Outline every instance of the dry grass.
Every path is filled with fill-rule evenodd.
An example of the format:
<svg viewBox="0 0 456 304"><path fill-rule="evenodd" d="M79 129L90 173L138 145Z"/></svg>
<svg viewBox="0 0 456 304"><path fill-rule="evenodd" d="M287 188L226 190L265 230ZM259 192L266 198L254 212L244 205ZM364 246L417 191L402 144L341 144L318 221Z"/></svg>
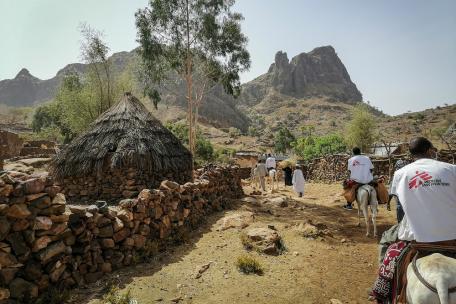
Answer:
<svg viewBox="0 0 456 304"><path fill-rule="evenodd" d="M264 269L260 262L253 257L249 255L243 255L239 256L236 262L236 265L240 272L244 273L245 274L252 274L263 275L264 273Z"/></svg>
<svg viewBox="0 0 456 304"><path fill-rule="evenodd" d="M129 290L128 289L126 293L121 293L118 287L114 285L113 285L103 297L102 302L104 304L133 304L138 302L132 298Z"/></svg>

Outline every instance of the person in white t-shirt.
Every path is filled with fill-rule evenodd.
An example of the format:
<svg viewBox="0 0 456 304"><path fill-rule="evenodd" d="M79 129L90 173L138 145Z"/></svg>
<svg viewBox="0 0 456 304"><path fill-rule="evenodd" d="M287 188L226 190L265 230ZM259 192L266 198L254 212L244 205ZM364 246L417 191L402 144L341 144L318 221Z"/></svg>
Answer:
<svg viewBox="0 0 456 304"><path fill-rule="evenodd" d="M406 248L409 241L414 241L418 244L423 242L427 245L443 245L456 248L456 166L432 159L435 154L435 149L430 141L422 136L410 140L409 150L415 161L403 167L395 172L391 186L390 193L398 197L403 207L405 215L398 228L397 241L389 246L379 270L379 276L374 284L372 295L378 302L383 303L387 299L391 299L393 287L393 274L397 265L396 261ZM402 292L395 290L398 295Z"/></svg>
<svg viewBox="0 0 456 304"><path fill-rule="evenodd" d="M369 184L373 179L373 174L372 172L374 167L369 157L365 156L366 155L361 155L361 151L359 147L354 147L352 151L354 155L348 161L348 170L350 173L350 180L352 180L358 184ZM350 210L352 209L352 202L347 202L344 208Z"/></svg>
<svg viewBox="0 0 456 304"><path fill-rule="evenodd" d="M425 138L421 137L416 137L410 143L410 152L415 160L412 164L407 165L395 172L391 186L390 193L397 196L402 205L412 231L415 237L417 242L435 242L452 240L456 240L456 166L448 163L442 162L432 159L435 154L435 150L431 142Z"/></svg>
<svg viewBox="0 0 456 304"><path fill-rule="evenodd" d="M272 169L276 169L276 160L275 158L270 155L272 154L268 154L268 156L266 160L266 167L268 171L268 172Z"/></svg>

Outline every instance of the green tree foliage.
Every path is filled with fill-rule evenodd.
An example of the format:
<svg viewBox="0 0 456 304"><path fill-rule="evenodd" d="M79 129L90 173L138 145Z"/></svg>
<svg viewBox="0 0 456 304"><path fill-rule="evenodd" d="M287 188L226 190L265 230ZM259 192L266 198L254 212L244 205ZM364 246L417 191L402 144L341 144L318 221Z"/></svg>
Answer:
<svg viewBox="0 0 456 304"><path fill-rule="evenodd" d="M64 142L69 142L77 135L83 131L100 115L115 103L125 91L130 91L134 86L135 82L131 68L127 68L119 77L113 78L110 71L111 63L107 58L107 54L109 49L102 39L102 33L93 29L86 25L81 25L81 32L83 39L81 46L81 56L88 65L88 70L84 75L80 75L74 72L70 72L65 75L55 98L51 103L38 107L34 114L32 121L32 127L35 132L45 134L44 129L48 129L48 133L51 131L59 130L64 139Z"/></svg>
<svg viewBox="0 0 456 304"><path fill-rule="evenodd" d="M296 140L294 135L290 132L288 128L283 127L276 133L274 137L275 139L275 151L279 153L285 153L291 149L292 147L292 143Z"/></svg>
<svg viewBox="0 0 456 304"><path fill-rule="evenodd" d="M196 144L195 155L196 159L205 162L213 160L215 157L214 148L211 142L204 137L201 132L197 132ZM188 147L189 141L188 132L189 134L189 129L187 125L180 123L167 123L165 126L185 145Z"/></svg>
<svg viewBox="0 0 456 304"><path fill-rule="evenodd" d="M186 84L186 95L188 106L189 145L191 153L195 151L196 127L198 120L198 110L208 90L220 83L228 94L237 95L240 90L240 82L239 73L249 68L250 64L250 56L246 49L247 39L241 32L240 22L243 18L241 14L232 12L231 9L234 4L235 0L149 0L149 7L136 11L136 24L138 31L139 52L142 59L142 83L145 88L144 93L152 99L156 105L160 97L157 87L170 77L177 77Z"/></svg>
<svg viewBox="0 0 456 304"><path fill-rule="evenodd" d="M109 48L103 40L103 33L84 23L79 26L83 38L81 44L81 58L88 64L89 70L87 74L90 79L87 83L87 87L91 93L88 97L96 98L97 110L94 114L100 115L114 103L114 97L111 73L111 63L108 59Z"/></svg>
<svg viewBox="0 0 456 304"><path fill-rule="evenodd" d="M344 152L347 148L345 143L343 137L338 134L331 134L323 136L310 136L302 137L296 140L292 145L295 153L305 160L310 160L314 158L321 157L327 155Z"/></svg>
<svg viewBox="0 0 456 304"><path fill-rule="evenodd" d="M352 113L352 117L351 121L347 124L346 129L346 141L348 145L353 147L356 146L361 148L362 152L367 152L372 145L376 139L376 119L371 113L368 108L365 104L358 104L354 109Z"/></svg>
<svg viewBox="0 0 456 304"><path fill-rule="evenodd" d="M37 138L47 138L56 140L60 141L63 137L63 142L69 142L75 135L70 128L66 123L64 118L63 109L61 104L56 102L52 102L41 105L37 108L33 116L31 126L34 133L35 131ZM57 130L60 135L56 134Z"/></svg>
<svg viewBox="0 0 456 304"><path fill-rule="evenodd" d="M201 159L205 161L209 161L213 159L214 157L214 150L213 146L210 141L206 139L201 136L197 136L196 145L196 156Z"/></svg>

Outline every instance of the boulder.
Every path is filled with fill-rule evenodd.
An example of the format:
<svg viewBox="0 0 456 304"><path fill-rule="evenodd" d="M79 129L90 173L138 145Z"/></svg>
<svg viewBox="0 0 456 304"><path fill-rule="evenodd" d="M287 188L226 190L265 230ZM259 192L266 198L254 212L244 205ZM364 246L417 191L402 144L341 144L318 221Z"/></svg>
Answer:
<svg viewBox="0 0 456 304"><path fill-rule="evenodd" d="M271 198L266 201L266 203L274 206L277 207L283 208L288 206L287 198L285 197L274 197L276 198Z"/></svg>
<svg viewBox="0 0 456 304"><path fill-rule="evenodd" d="M19 299L21 300L31 298L36 298L38 295L38 286L21 278L16 278L10 283L9 288L11 294L11 298L15 299Z"/></svg>
<svg viewBox="0 0 456 304"><path fill-rule="evenodd" d="M66 200L65 195L61 193L57 193L52 200L51 205L64 205L66 204Z"/></svg>
<svg viewBox="0 0 456 304"><path fill-rule="evenodd" d="M6 237L9 232L11 228L10 222L5 218L7 217L0 217L0 241L1 241Z"/></svg>
<svg viewBox="0 0 456 304"><path fill-rule="evenodd" d="M254 215L252 212L248 211L240 211L226 216L221 219L217 222L217 226L218 226L217 230L223 231L232 228L237 228L242 229L248 226L254 222Z"/></svg>
<svg viewBox="0 0 456 304"><path fill-rule="evenodd" d="M39 260L40 260L42 264L46 264L50 259L58 254L62 253L64 252L66 248L65 244L61 241L60 241L53 243L45 248L38 252L37 256Z"/></svg>
<svg viewBox="0 0 456 304"><path fill-rule="evenodd" d="M167 190L178 190L180 186L178 183L168 180L163 180L160 185L160 189Z"/></svg>
<svg viewBox="0 0 456 304"><path fill-rule="evenodd" d="M126 228L124 228L120 230L113 235L113 238L116 243L121 241L128 237L130 234L130 229Z"/></svg>
<svg viewBox="0 0 456 304"><path fill-rule="evenodd" d="M17 259L12 254L1 251L0 252L0 265L2 265L2 267L16 266L18 263Z"/></svg>
<svg viewBox="0 0 456 304"><path fill-rule="evenodd" d="M14 279L16 275L19 270L20 269L16 267L13 267L9 268L2 268L0 271L0 284L5 286L10 284L10 282Z"/></svg>
<svg viewBox="0 0 456 304"><path fill-rule="evenodd" d="M2 187L0 187L0 196L9 197L11 193L12 193L14 189L13 185L7 184Z"/></svg>
<svg viewBox="0 0 456 304"><path fill-rule="evenodd" d="M271 255L277 255L281 253L283 249L281 238L277 231L269 228L252 228L245 234L245 238L243 240L244 246L248 249L254 249L260 252Z"/></svg>
<svg viewBox="0 0 456 304"><path fill-rule="evenodd" d="M44 191L45 187L45 179L41 178L33 178L28 180L27 179L24 183L25 189L26 194L34 194L39 193Z"/></svg>
<svg viewBox="0 0 456 304"><path fill-rule="evenodd" d="M4 288L0 288L0 301L3 300L5 300L9 298L10 297L10 293L8 289Z"/></svg>
<svg viewBox="0 0 456 304"><path fill-rule="evenodd" d="M109 225L99 228L99 231L98 236L103 238L107 238L112 237L114 233L112 225Z"/></svg>
<svg viewBox="0 0 456 304"><path fill-rule="evenodd" d="M51 229L52 225L53 225L52 220L48 217L42 216L38 216L35 218L34 229L37 230L47 230Z"/></svg>
<svg viewBox="0 0 456 304"><path fill-rule="evenodd" d="M103 249L112 248L113 248L115 247L115 243L113 239L111 238L104 238L103 240L102 238L100 244Z"/></svg>
<svg viewBox="0 0 456 304"><path fill-rule="evenodd" d="M30 221L26 219L19 219L15 221L12 228L13 231L22 231L27 229L30 225L31 221Z"/></svg>
<svg viewBox="0 0 456 304"><path fill-rule="evenodd" d="M8 235L9 236L5 239L11 244L11 246L16 256L26 255L30 253L30 250L25 241L21 232L16 232Z"/></svg>
<svg viewBox="0 0 456 304"><path fill-rule="evenodd" d="M48 236L43 236L41 237L36 239L32 247L32 252L37 252L44 248L46 248L48 244L52 242L52 239Z"/></svg>
<svg viewBox="0 0 456 304"><path fill-rule="evenodd" d="M14 204L7 209L6 215L11 218L20 219L26 218L31 215L31 212L30 212L25 204Z"/></svg>

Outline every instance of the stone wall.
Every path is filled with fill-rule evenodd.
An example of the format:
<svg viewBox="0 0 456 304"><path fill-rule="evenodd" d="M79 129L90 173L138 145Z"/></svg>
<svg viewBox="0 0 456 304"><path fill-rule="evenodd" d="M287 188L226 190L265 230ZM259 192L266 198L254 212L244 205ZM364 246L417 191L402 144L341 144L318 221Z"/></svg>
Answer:
<svg viewBox="0 0 456 304"><path fill-rule="evenodd" d="M313 160L304 166L304 173L307 180L326 182L340 182L347 178L347 164L348 160L351 156L347 154L337 154L335 155L331 155ZM379 176L383 175L388 177L390 173L390 165L388 159L384 157L371 157L371 160L374 166L374 176ZM392 170L394 170L394 164L399 159L408 159L408 155L396 155L392 157Z"/></svg>
<svg viewBox="0 0 456 304"><path fill-rule="evenodd" d="M132 198L138 195L140 191L147 188L152 189L158 187L161 181L168 179L182 184L192 179L192 172L158 172L150 174L141 171L134 168L120 169L113 170L108 168L104 168L102 176L93 175L91 176L65 178L61 183L62 191L70 202L81 203L88 203L100 200L115 201L122 198Z"/></svg>
<svg viewBox="0 0 456 304"><path fill-rule="evenodd" d="M52 155L56 154L56 146L55 142L46 140L36 140L32 141L29 141L25 142L21 150L20 151L20 155L23 156Z"/></svg>
<svg viewBox="0 0 456 304"><path fill-rule="evenodd" d="M18 134L11 132L3 130L0 130L0 159L3 159L19 155L23 144L23 141L19 138Z"/></svg>
<svg viewBox="0 0 456 304"><path fill-rule="evenodd" d="M51 178L45 175L39 176L30 176L22 174L3 174L0 179L0 303L8 298L21 303L32 301L41 293L45 292L50 286L67 288L97 281L106 273L118 268L132 264L160 250L164 250L168 243L183 239L186 233L199 225L208 213L228 207L231 199L237 198L243 195L239 174L236 167L207 167L196 171L196 178L193 182L182 185L169 181L163 181L157 190L143 189L136 198L121 200L117 207L95 206L67 205L59 186L54 185Z"/></svg>
<svg viewBox="0 0 456 304"><path fill-rule="evenodd" d="M347 176L347 161L351 156L347 154L337 154L333 155L329 155L325 157L315 159L304 165L304 174L306 179L309 180L327 182L342 182ZM374 175L379 176L383 175L389 177L390 173L390 164L387 157L371 157L371 160L374 166ZM441 150L437 155L437 159L444 162L452 163L452 154L445 150ZM394 173L394 166L397 160L402 159L411 162L410 155L406 154L400 155L393 155L391 159L391 174Z"/></svg>

